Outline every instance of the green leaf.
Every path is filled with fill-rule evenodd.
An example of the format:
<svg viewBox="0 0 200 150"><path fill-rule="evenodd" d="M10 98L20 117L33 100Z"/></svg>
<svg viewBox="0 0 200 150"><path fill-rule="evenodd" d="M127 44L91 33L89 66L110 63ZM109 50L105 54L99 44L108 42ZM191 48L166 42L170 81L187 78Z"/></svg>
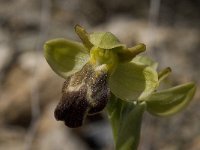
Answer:
<svg viewBox="0 0 200 150"><path fill-rule="evenodd" d="M48 63L55 72L62 77L65 78L70 75L80 70L87 62L89 58L89 55L83 45L77 42L72 41L63 39L53 39L55 40L51 40L45 43L44 48L44 54L46 59Z"/></svg>
<svg viewBox="0 0 200 150"><path fill-rule="evenodd" d="M180 111L185 108L192 99L194 95L196 87L195 86L193 83L189 83L181 85L169 89L158 92L153 93L152 95L145 100L147 104L147 111L151 113L158 116L167 116L172 115Z"/></svg>
<svg viewBox="0 0 200 150"><path fill-rule="evenodd" d="M146 107L145 103L141 103L135 104L133 102L129 102L118 99L114 96L112 95L111 99L108 103L107 106L108 116L110 120L112 126L114 139L116 147L116 150L136 150L139 143L140 135L141 123L143 114Z"/></svg>
<svg viewBox="0 0 200 150"><path fill-rule="evenodd" d="M96 32L92 34L91 33L89 39L90 41L93 45L103 49L111 49L121 47L125 47L125 45L120 43L119 41L112 33L108 32Z"/></svg>
<svg viewBox="0 0 200 150"><path fill-rule="evenodd" d="M130 101L137 100L137 99L141 100L150 95L156 88L158 84L158 76L155 70L150 67L140 64L141 65L131 62L127 63L125 63L119 64L114 72L111 76L109 82L110 88L112 93L119 98L123 100Z"/></svg>

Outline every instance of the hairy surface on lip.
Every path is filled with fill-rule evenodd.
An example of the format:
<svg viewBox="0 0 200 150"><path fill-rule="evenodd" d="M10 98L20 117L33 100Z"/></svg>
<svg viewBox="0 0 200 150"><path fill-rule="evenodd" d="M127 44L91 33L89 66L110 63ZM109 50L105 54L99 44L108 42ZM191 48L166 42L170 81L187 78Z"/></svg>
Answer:
<svg viewBox="0 0 200 150"><path fill-rule="evenodd" d="M62 90L62 96L60 101L55 110L54 114L56 119L59 120L64 121L66 125L72 128L78 127L82 125L84 120L88 113L89 114L93 114L98 112L102 110L106 105L110 95L110 91L108 87L108 82L107 84L108 77L107 73L103 70L101 70L95 71L92 65L88 63L80 71L69 77L68 77L64 83Z"/></svg>

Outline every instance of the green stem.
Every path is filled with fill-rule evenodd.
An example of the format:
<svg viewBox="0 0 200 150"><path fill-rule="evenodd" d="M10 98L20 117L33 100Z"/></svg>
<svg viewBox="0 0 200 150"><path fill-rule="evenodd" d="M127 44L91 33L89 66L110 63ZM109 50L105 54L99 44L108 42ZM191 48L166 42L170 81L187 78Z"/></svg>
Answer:
<svg viewBox="0 0 200 150"><path fill-rule="evenodd" d="M139 103L135 104L131 102L129 102L123 101L117 98L113 95L112 95L111 99L108 104L107 107L108 116L110 120L113 132L113 135L115 143L115 149L118 150L136 150L138 146L140 137L141 122L142 120L143 113L146 107L146 103Z"/></svg>

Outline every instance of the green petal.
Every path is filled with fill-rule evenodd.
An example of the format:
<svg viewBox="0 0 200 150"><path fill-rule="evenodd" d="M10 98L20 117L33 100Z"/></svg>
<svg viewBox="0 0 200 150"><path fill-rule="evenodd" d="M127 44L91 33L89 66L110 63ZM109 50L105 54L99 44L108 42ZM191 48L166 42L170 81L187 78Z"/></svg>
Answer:
<svg viewBox="0 0 200 150"><path fill-rule="evenodd" d="M146 46L144 44L140 43L141 44L137 44L136 46L129 48L124 48L120 50L119 49L118 55L120 63L121 62L128 62L130 61L140 53L144 52L146 50Z"/></svg>
<svg viewBox="0 0 200 150"><path fill-rule="evenodd" d="M138 64L142 64L145 65L152 67L155 71L157 69L158 65L159 64L148 57L146 56L137 56L131 61Z"/></svg>
<svg viewBox="0 0 200 150"><path fill-rule="evenodd" d="M89 58L89 54L88 54L86 49L83 46L83 45L77 42L72 41L63 39L54 39L56 40L51 40L45 43L44 47L44 51L45 57L48 63L55 72L62 77L65 78L70 75L80 70L87 62Z"/></svg>
<svg viewBox="0 0 200 150"><path fill-rule="evenodd" d="M112 33L108 32L96 32L92 34L90 34L90 38L89 36L90 41L93 45L103 49L110 49L120 47L125 47L125 45L120 43L119 41Z"/></svg>
<svg viewBox="0 0 200 150"><path fill-rule="evenodd" d="M171 72L172 71L170 67L168 67L164 69L158 73L158 76L159 82L163 81L164 79L168 77Z"/></svg>
<svg viewBox="0 0 200 150"><path fill-rule="evenodd" d="M147 110L151 113L158 116L167 116L172 115L180 111L185 108L192 99L194 95L196 87L195 86L193 83L188 83L186 84L180 85L169 89L158 92L153 93L146 101L147 105Z"/></svg>
<svg viewBox="0 0 200 150"><path fill-rule="evenodd" d="M132 62L127 63L119 64L115 71L111 76L109 82L111 91L114 95L123 100L131 101L139 99L140 100L141 100L150 95L156 88L158 84L158 76L155 70L150 67L143 65L136 64Z"/></svg>

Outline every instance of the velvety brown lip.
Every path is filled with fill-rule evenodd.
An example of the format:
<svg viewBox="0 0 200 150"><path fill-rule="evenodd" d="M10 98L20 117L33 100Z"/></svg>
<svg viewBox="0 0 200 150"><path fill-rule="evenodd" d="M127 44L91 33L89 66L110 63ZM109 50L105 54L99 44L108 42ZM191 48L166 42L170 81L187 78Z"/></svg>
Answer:
<svg viewBox="0 0 200 150"><path fill-rule="evenodd" d="M55 110L54 115L56 119L60 121L64 121L66 126L73 128L79 127L82 126L83 122L88 114L94 114L99 112L104 109L107 103L110 96L110 89L109 91L107 80L108 76L106 72L102 71L96 72L92 69L91 65L86 64L83 68L82 70L67 78L63 85L62 94L61 100L60 101Z"/></svg>
<svg viewBox="0 0 200 150"><path fill-rule="evenodd" d="M64 121L66 125L72 128L78 127L81 126L87 111L88 111L89 107L86 97L86 91L83 90L85 89L81 89L80 91L64 93L61 99L61 100L57 106L54 113L56 119L62 121Z"/></svg>

